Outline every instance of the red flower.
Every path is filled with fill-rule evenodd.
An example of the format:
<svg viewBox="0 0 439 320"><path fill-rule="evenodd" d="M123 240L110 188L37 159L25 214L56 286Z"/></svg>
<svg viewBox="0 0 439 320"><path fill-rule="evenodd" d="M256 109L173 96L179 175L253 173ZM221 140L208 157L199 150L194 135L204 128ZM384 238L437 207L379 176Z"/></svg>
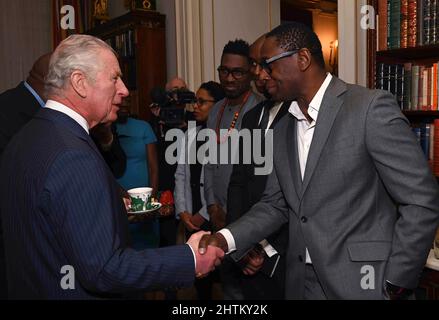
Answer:
<svg viewBox="0 0 439 320"><path fill-rule="evenodd" d="M163 205L173 205L174 203L173 195L171 191L170 190L166 190L166 191L161 192L159 202Z"/></svg>

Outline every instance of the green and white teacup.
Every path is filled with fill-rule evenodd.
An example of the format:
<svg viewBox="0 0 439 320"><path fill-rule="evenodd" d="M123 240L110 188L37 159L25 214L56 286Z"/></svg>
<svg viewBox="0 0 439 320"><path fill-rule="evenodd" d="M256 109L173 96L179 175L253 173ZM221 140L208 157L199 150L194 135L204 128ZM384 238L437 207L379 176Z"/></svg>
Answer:
<svg viewBox="0 0 439 320"><path fill-rule="evenodd" d="M141 187L137 188L134 188L127 191L130 196L131 200L131 207L132 211L144 211L148 202L151 200L152 188L148 187Z"/></svg>

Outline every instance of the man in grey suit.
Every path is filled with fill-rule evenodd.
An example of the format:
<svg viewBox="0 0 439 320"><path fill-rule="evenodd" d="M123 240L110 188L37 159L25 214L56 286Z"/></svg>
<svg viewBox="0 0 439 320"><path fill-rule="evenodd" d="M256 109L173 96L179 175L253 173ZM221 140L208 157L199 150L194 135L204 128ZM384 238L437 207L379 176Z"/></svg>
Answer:
<svg viewBox="0 0 439 320"><path fill-rule="evenodd" d="M268 179L267 186L261 201L239 220L211 236L203 236L199 248L201 254L207 244L216 244L239 259L249 248L285 223L289 223L289 243L287 255L286 293L287 299L402 299L411 297L427 258L439 219L439 192L438 187L406 118L402 115L394 98L389 93L348 84L325 72L320 41L313 31L298 22L279 26L267 34L261 52L264 70L260 77L265 79L268 92L276 100L293 100L288 114L279 122L274 135L274 168Z"/></svg>

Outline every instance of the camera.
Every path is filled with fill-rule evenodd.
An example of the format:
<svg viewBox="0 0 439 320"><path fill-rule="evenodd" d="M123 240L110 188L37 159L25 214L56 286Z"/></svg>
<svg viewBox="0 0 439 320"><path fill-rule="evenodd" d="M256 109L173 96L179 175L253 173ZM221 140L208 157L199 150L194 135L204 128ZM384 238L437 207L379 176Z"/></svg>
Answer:
<svg viewBox="0 0 439 320"><path fill-rule="evenodd" d="M152 108L156 107L160 107L160 112L159 117L166 125L171 127L180 125L185 122L185 105L195 103L196 99L195 93L184 88L180 89L176 89L171 91L165 91L163 88L157 87L152 89L150 94L152 102L150 106Z"/></svg>

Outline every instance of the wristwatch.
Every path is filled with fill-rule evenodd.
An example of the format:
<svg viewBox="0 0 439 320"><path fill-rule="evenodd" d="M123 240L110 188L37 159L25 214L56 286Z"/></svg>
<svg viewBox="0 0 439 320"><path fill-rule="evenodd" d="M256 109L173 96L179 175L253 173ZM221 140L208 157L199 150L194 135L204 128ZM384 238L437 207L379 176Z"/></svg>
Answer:
<svg viewBox="0 0 439 320"><path fill-rule="evenodd" d="M398 286L391 283L390 281L386 280L385 283L385 296L391 300L406 300L413 294L413 290Z"/></svg>

